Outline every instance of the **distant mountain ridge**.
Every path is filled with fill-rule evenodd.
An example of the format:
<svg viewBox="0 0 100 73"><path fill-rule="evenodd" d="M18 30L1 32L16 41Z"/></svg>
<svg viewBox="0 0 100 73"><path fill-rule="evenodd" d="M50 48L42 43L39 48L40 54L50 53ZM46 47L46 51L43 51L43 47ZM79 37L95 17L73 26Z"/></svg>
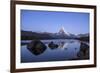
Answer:
<svg viewBox="0 0 100 73"><path fill-rule="evenodd" d="M77 36L73 34L68 33L70 34L62 33L61 32L59 33L60 32L56 33L42 32L37 32L27 31L21 30L21 40L26 40L39 39L72 39L79 38L83 36L84 37L88 37L88 36L84 34L78 35Z"/></svg>
<svg viewBox="0 0 100 73"><path fill-rule="evenodd" d="M88 37L89 35L89 33L84 33L86 34L78 34L77 37Z"/></svg>
<svg viewBox="0 0 100 73"><path fill-rule="evenodd" d="M37 32L27 31L21 30L21 38L22 40L26 40L39 39L73 39L78 38L76 39L83 37L81 38L86 37L90 36L89 35L89 33L76 35L70 33L65 30L64 27L62 27L58 30L59 31L55 33L45 32Z"/></svg>

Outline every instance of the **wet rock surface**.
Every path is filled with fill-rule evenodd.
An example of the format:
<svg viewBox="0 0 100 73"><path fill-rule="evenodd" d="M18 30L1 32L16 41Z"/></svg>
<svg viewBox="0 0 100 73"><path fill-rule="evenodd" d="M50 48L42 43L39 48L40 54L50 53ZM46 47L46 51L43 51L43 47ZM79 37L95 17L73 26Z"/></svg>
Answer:
<svg viewBox="0 0 100 73"><path fill-rule="evenodd" d="M27 49L32 53L35 55L39 55L43 53L47 48L46 45L39 40L35 40L33 41L27 45Z"/></svg>
<svg viewBox="0 0 100 73"><path fill-rule="evenodd" d="M89 45L85 44L86 43L81 43L80 45L80 49L78 53L77 52L77 56L81 59L89 59Z"/></svg>
<svg viewBox="0 0 100 73"><path fill-rule="evenodd" d="M50 42L48 45L49 48L54 49L58 48L58 45L53 42Z"/></svg>

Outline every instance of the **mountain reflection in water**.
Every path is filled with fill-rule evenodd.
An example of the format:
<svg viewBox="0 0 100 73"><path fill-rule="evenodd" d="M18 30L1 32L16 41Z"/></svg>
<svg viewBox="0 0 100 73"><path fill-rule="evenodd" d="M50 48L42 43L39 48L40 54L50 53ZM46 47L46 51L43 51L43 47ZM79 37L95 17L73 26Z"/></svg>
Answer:
<svg viewBox="0 0 100 73"><path fill-rule="evenodd" d="M68 39L62 40L63 39L59 40L41 40L42 44L43 42L47 48L43 51L45 52L39 53L41 54L36 55L31 51L33 50L30 50L27 48L27 44L22 45L21 48L21 62L38 62L53 61L57 61L72 60L78 60L89 59L89 44L85 43L86 42L81 42L77 40L66 40ZM52 49L52 47L51 49L49 45L51 41L52 43L53 41L53 45L58 45L58 47ZM29 43L32 41L21 41L24 43Z"/></svg>

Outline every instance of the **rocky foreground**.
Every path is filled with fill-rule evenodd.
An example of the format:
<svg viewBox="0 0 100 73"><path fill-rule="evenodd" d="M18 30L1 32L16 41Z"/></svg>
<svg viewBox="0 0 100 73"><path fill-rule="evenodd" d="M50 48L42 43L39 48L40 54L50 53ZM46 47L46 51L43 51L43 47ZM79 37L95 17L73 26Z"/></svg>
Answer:
<svg viewBox="0 0 100 73"><path fill-rule="evenodd" d="M47 48L49 47L51 49L57 49L60 45L57 44L53 42L53 41L48 44L48 47L47 46L47 45L46 45L42 42L39 40L33 40L35 41L31 41L28 45L27 43L27 49L32 53L35 55L39 55L45 52ZM80 45L80 49L78 53L77 54L77 58L76 59L72 59L72 60L76 60L89 59L89 45L83 42L81 42ZM61 43L63 44L62 41Z"/></svg>

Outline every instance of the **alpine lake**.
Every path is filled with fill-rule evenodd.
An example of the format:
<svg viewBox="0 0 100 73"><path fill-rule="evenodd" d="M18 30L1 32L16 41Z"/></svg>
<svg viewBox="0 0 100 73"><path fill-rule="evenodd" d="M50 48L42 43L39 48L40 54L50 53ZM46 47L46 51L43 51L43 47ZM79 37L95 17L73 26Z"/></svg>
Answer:
<svg viewBox="0 0 100 73"><path fill-rule="evenodd" d="M30 49L32 50L28 49L28 45L30 48L29 44L33 41L35 40L21 40L21 63L32 62L40 62L55 61L67 61L71 60L69 61L74 60L85 60L89 59L89 42L84 42L79 40L73 39L54 39L50 40L40 40L42 43L43 44L45 45L45 49L43 50L39 50L39 53L34 53L37 51L33 52L34 50L34 48ZM52 47L54 44L55 46L56 47ZM51 44L51 47L50 46Z"/></svg>

